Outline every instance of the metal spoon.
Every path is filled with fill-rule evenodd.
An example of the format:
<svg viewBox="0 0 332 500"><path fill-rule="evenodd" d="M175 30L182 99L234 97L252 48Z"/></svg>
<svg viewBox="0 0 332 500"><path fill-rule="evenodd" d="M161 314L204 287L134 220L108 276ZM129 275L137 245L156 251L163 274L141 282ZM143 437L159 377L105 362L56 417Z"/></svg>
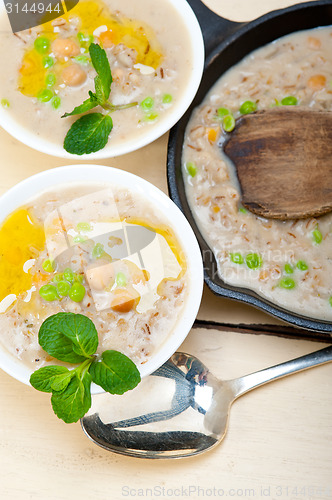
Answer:
<svg viewBox="0 0 332 500"><path fill-rule="evenodd" d="M145 378L136 388L120 397L107 394L96 396L91 410L81 421L82 429L93 442L108 450L125 455L144 458L179 458L198 454L210 449L221 441L226 434L229 410L234 400L251 390L273 380L325 363L332 361L332 346L323 349L278 365L233 380L223 381L215 377L202 362L192 355L177 352L160 368L150 376Z"/></svg>

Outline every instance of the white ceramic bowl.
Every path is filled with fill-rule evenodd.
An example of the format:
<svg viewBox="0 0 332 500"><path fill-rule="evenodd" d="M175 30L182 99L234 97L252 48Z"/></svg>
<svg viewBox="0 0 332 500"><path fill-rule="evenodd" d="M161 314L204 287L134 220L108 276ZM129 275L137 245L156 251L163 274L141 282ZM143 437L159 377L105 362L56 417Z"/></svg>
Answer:
<svg viewBox="0 0 332 500"><path fill-rule="evenodd" d="M128 138L126 142L116 145L111 148L106 147L98 152L80 156L67 153L63 147L63 144L56 144L39 137L34 131L21 126L10 114L7 110L0 106L0 124L4 129L21 142L41 152L63 158L93 161L93 160L114 157L132 152L149 144L160 137L170 129L182 116L188 108L192 101L196 93L202 77L204 64L204 44L201 30L196 17L186 0L158 0L158 2L169 2L177 12L188 30L192 51L192 68L188 78L186 88L178 102L173 104L172 108L152 126L147 127L145 133L133 139ZM0 16L6 15L4 5L1 1L0 4Z"/></svg>
<svg viewBox="0 0 332 500"><path fill-rule="evenodd" d="M182 213L170 198L153 185L141 178L130 173L110 167L91 165L76 165L55 168L30 177L13 187L0 198L0 225L11 212L42 192L60 185L80 182L111 183L143 196L167 217L186 257L188 268L187 275L189 279L188 293L184 307L175 327L159 350L144 364L139 367L141 378L149 375L164 363L178 348L189 332L197 314L201 299L203 286L203 268L201 254L198 244L191 227ZM0 368L18 380L29 385L29 379L32 372L29 368L13 356L0 344ZM91 388L93 393L103 392L99 385Z"/></svg>

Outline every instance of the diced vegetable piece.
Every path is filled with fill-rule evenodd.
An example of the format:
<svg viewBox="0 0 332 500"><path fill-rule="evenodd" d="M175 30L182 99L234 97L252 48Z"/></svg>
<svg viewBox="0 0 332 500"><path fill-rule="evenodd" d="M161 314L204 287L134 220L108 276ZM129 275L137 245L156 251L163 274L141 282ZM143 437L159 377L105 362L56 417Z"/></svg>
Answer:
<svg viewBox="0 0 332 500"><path fill-rule="evenodd" d="M285 289L293 289L295 286L295 281L291 278L285 277L287 278L282 278L279 283L279 286Z"/></svg>
<svg viewBox="0 0 332 500"><path fill-rule="evenodd" d="M242 104L239 110L241 114L249 114L255 112L257 109L257 104L254 102L249 100L242 103Z"/></svg>
<svg viewBox="0 0 332 500"><path fill-rule="evenodd" d="M236 253L232 253L230 254L231 260L233 263L238 264L242 264L244 263L244 259L241 253L237 252Z"/></svg>

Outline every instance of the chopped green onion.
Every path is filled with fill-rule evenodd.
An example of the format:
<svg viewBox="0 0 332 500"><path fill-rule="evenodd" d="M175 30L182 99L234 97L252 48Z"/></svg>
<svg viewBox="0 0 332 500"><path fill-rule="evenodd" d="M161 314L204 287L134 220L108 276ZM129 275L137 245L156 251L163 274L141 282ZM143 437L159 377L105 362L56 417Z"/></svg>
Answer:
<svg viewBox="0 0 332 500"><path fill-rule="evenodd" d="M294 270L291 264L287 263L286 263L284 267L285 272L288 274L292 274L294 271Z"/></svg>
<svg viewBox="0 0 332 500"><path fill-rule="evenodd" d="M41 54L45 54L49 50L50 46L50 41L48 38L44 37L38 37L34 42L34 47L37 52Z"/></svg>
<svg viewBox="0 0 332 500"><path fill-rule="evenodd" d="M86 65L89 64L90 60L88 56L84 55L80 55L73 58L73 59L80 64Z"/></svg>
<svg viewBox="0 0 332 500"><path fill-rule="evenodd" d="M308 266L306 262L302 260L299 260L296 265L296 266L299 270L304 271L308 269Z"/></svg>
<svg viewBox="0 0 332 500"><path fill-rule="evenodd" d="M238 209L239 212L244 214L248 213L247 209L246 209L242 206L241 205Z"/></svg>
<svg viewBox="0 0 332 500"><path fill-rule="evenodd" d="M44 56L42 60L42 64L45 69L51 68L54 64L54 60L53 57L49 56Z"/></svg>
<svg viewBox="0 0 332 500"><path fill-rule="evenodd" d="M90 223L88 222L81 222L77 224L76 229L77 232L88 232L92 231L92 227Z"/></svg>
<svg viewBox="0 0 332 500"><path fill-rule="evenodd" d="M186 162L185 167L187 172L191 177L195 177L197 173L197 168L194 162Z"/></svg>
<svg viewBox="0 0 332 500"><path fill-rule="evenodd" d="M246 257L246 263L248 267L249 268L254 270L259 268L262 266L263 260L262 262L262 258L259 254L255 253L248 253Z"/></svg>
<svg viewBox="0 0 332 500"><path fill-rule="evenodd" d="M87 237L80 234L76 236L75 236L73 240L74 243L81 243L87 240Z"/></svg>
<svg viewBox="0 0 332 500"><path fill-rule="evenodd" d="M49 73L46 77L45 82L48 87L53 87L56 82L56 78L55 74L51 73Z"/></svg>
<svg viewBox="0 0 332 500"><path fill-rule="evenodd" d="M39 100L42 102L48 102L52 99L53 95L53 93L51 90L47 89L44 89L40 91L37 96L38 100Z"/></svg>
<svg viewBox="0 0 332 500"><path fill-rule="evenodd" d="M42 298L47 301L54 301L59 299L59 296L56 287L53 285L47 284L49 285L44 285L40 288L39 293Z"/></svg>
<svg viewBox="0 0 332 500"><path fill-rule="evenodd" d="M295 281L291 278L282 278L279 283L279 286L285 289L293 289L295 286Z"/></svg>
<svg viewBox="0 0 332 500"><path fill-rule="evenodd" d="M1 98L1 103L2 107L7 108L11 105L10 104L8 100L3 98L2 100Z"/></svg>
<svg viewBox="0 0 332 500"><path fill-rule="evenodd" d="M54 96L51 102L52 106L54 109L58 109L59 108L61 104L61 100L60 97L56 96Z"/></svg>
<svg viewBox="0 0 332 500"><path fill-rule="evenodd" d="M238 252L234 253L232 253L230 254L231 260L233 263L238 264L243 264L244 260L243 256Z"/></svg>
<svg viewBox="0 0 332 500"><path fill-rule="evenodd" d="M117 273L116 278L115 280L118 287L125 287L127 283L127 279L125 274L121 271Z"/></svg>
<svg viewBox="0 0 332 500"><path fill-rule="evenodd" d="M162 99L163 104L168 104L172 102L173 98L171 94L164 94L164 95Z"/></svg>
<svg viewBox="0 0 332 500"><path fill-rule="evenodd" d="M281 104L284 105L288 106L291 105L297 105L298 103L298 101L296 97L292 96L286 96L288 97L284 97L281 101Z"/></svg>
<svg viewBox="0 0 332 500"><path fill-rule="evenodd" d="M243 102L239 110L241 114L249 114L255 112L257 109L257 104L254 102L249 100L244 102Z"/></svg>
<svg viewBox="0 0 332 500"><path fill-rule="evenodd" d="M97 259L103 256L104 252L104 245L100 243L97 243L94 247L92 251L92 257L95 259Z"/></svg>
<svg viewBox="0 0 332 500"><path fill-rule="evenodd" d="M46 259L42 264L42 268L45 269L43 270L49 273L53 272L53 264L51 260L50 259Z"/></svg>
<svg viewBox="0 0 332 500"><path fill-rule="evenodd" d="M233 115L229 114L230 115L225 115L222 120L222 126L225 132L230 132L234 130L235 126L235 119Z"/></svg>
<svg viewBox="0 0 332 500"><path fill-rule="evenodd" d="M156 113L150 112L152 113L146 113L145 118L147 120L152 121L158 118L158 114Z"/></svg>
<svg viewBox="0 0 332 500"><path fill-rule="evenodd" d="M154 105L154 100L150 97L146 97L140 104L141 108L146 112L151 110L152 109Z"/></svg>

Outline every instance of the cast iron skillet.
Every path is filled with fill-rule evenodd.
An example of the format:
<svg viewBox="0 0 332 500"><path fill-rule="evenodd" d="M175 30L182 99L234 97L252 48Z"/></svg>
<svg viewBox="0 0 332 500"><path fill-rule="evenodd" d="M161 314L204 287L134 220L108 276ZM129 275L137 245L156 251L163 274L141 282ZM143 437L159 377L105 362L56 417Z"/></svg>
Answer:
<svg viewBox="0 0 332 500"><path fill-rule="evenodd" d="M224 19L215 14L210 10L199 0L188 0L200 22L204 38L206 54L205 70L202 81L194 101L182 119L171 129L168 146L167 171L169 192L172 199L184 213L192 226L200 245L203 256L205 272L205 281L210 289L217 295L241 301L257 307L279 318L302 328L310 329L319 332L332 332L332 324L325 321L315 320L289 311L268 301L249 289L232 286L223 282L217 274L217 264L212 252L202 236L191 213L186 197L184 183L181 171L181 157L185 131L193 109L199 105L212 86L226 70L238 62L245 56L252 51L280 37L296 31L332 24L332 0L320 0L296 5L292 7L269 13L249 23L235 23Z"/></svg>

